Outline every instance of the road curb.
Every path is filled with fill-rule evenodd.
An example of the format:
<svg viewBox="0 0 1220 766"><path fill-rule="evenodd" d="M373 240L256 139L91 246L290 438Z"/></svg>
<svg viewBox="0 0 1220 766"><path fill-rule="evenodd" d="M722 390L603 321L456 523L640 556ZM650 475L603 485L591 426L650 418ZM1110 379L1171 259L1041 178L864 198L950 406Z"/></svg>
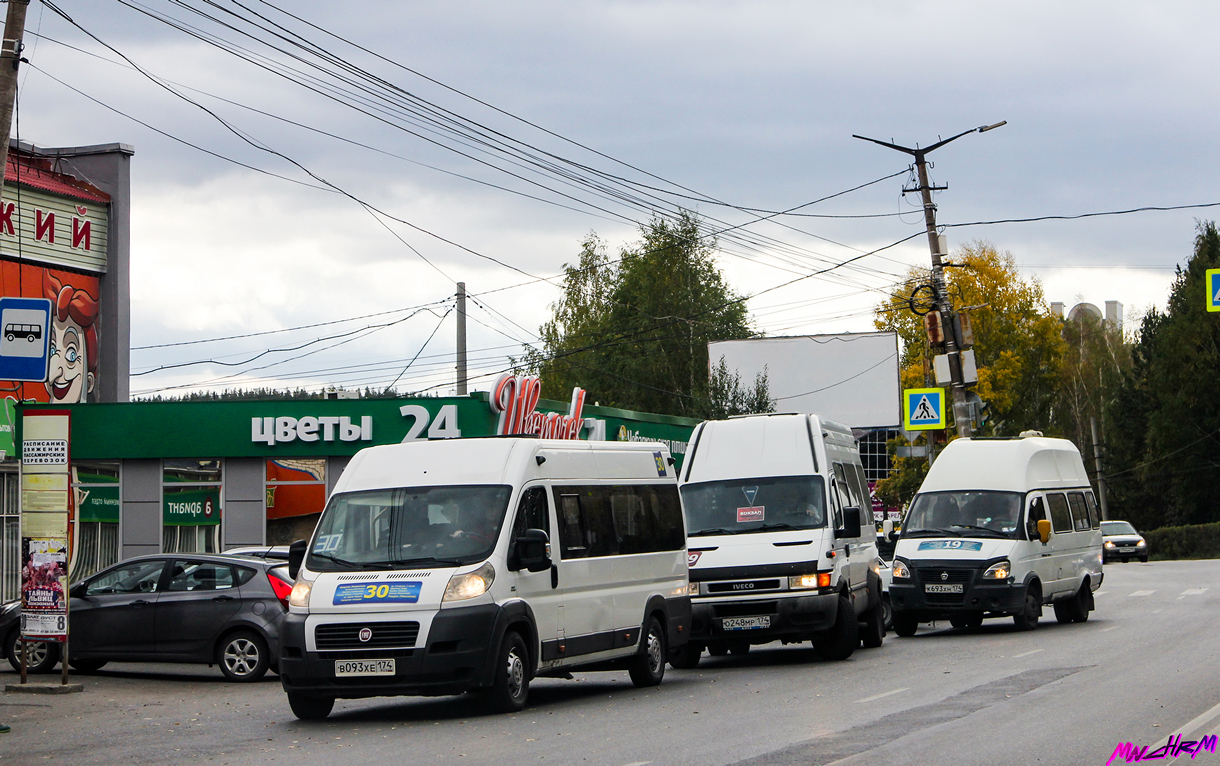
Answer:
<svg viewBox="0 0 1220 766"><path fill-rule="evenodd" d="M85 686L81 683L61 684L36 684L29 683L25 684L6 684L3 690L7 693L46 694L66 694L70 693L83 692Z"/></svg>

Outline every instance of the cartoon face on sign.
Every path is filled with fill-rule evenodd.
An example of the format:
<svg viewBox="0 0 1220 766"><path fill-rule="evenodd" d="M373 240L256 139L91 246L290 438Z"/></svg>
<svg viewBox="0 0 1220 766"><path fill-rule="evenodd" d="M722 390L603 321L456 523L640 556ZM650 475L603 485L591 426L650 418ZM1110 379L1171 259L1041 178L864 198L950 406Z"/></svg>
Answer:
<svg viewBox="0 0 1220 766"><path fill-rule="evenodd" d="M98 301L86 291L63 284L47 270L43 272L43 293L53 304L49 369L46 387L51 403L74 403L87 401L87 395L95 387L98 362L98 345L96 327L98 312Z"/></svg>

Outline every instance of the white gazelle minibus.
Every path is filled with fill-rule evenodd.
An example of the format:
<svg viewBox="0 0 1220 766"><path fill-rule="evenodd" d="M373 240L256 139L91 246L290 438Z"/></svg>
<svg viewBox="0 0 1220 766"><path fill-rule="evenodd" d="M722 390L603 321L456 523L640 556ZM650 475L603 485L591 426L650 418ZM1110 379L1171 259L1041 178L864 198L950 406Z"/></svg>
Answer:
<svg viewBox="0 0 1220 766"><path fill-rule="evenodd" d="M1035 629L1044 604L1052 604L1059 623L1084 622L1094 607L1094 593L1102 583L1102 537L1097 507L1079 452L1070 441L1037 435L1014 438L969 438L952 441L936 459L907 511L892 565L890 591L896 634L913 636L920 622L948 618L954 627L978 627L986 617L1012 616L1018 629Z"/></svg>
<svg viewBox="0 0 1220 766"><path fill-rule="evenodd" d="M684 527L674 468L667 451L656 444L499 437L408 443L361 450L342 473L309 544L296 543L293 563L301 562L282 634L280 676L293 712L302 719L327 717L335 699L398 695L444 695L480 690L495 709L511 711L525 706L531 677L565 676L572 670L627 670L637 687L660 684L669 650L686 644L690 618Z"/></svg>

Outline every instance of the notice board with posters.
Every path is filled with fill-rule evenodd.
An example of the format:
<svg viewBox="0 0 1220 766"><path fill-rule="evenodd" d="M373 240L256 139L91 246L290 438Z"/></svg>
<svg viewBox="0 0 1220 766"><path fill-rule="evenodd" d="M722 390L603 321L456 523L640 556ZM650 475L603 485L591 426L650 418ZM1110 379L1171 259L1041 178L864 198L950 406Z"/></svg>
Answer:
<svg viewBox="0 0 1220 766"><path fill-rule="evenodd" d="M66 641L68 633L68 571L70 492L69 468L70 412L63 410L26 410L23 414L21 505L21 632L26 639Z"/></svg>

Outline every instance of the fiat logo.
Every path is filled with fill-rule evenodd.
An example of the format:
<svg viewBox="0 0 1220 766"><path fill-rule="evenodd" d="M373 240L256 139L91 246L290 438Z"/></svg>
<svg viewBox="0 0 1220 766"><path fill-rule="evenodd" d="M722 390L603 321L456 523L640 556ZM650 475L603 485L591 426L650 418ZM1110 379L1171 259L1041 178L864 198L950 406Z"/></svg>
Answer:
<svg viewBox="0 0 1220 766"><path fill-rule="evenodd" d="M372 636L372 630L367 627L360 629L358 637L361 642L367 642L371 640Z"/></svg>
<svg viewBox="0 0 1220 766"><path fill-rule="evenodd" d="M942 572L939 578L943 581L947 581L947 580L949 576L947 572ZM364 640L368 640L366 639L361 639Z"/></svg>

